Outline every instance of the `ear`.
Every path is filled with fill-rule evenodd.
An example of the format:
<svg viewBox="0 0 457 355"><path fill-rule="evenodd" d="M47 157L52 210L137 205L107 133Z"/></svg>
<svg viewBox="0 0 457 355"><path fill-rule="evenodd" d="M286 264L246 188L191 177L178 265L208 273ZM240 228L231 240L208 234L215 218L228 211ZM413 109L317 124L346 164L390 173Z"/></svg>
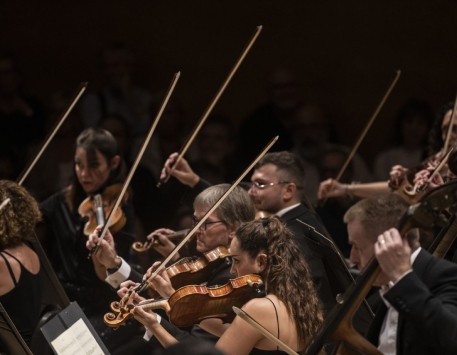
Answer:
<svg viewBox="0 0 457 355"><path fill-rule="evenodd" d="M228 236L228 243L230 246L231 242L235 236L235 231L229 231Z"/></svg>
<svg viewBox="0 0 457 355"><path fill-rule="evenodd" d="M267 265L267 255L264 253L259 253L256 257L256 264L259 269L259 271L263 272L265 269Z"/></svg>
<svg viewBox="0 0 457 355"><path fill-rule="evenodd" d="M115 170L119 167L121 160L121 159L120 155L115 155L111 160L111 164L110 166L111 170Z"/></svg>
<svg viewBox="0 0 457 355"><path fill-rule="evenodd" d="M297 187L295 183L290 182L285 186L284 195L284 200L290 200L294 198L297 190Z"/></svg>

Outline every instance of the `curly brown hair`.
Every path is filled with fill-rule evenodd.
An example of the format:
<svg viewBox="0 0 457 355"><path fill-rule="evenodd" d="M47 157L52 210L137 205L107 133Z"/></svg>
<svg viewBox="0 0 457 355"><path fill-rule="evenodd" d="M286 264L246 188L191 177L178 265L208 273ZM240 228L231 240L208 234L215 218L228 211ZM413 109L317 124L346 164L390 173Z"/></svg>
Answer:
<svg viewBox="0 0 457 355"><path fill-rule="evenodd" d="M38 221L41 221L41 213L38 205L35 199L28 193L26 189L14 182L7 180L0 180L0 203L9 198L10 202L6 204L0 212L0 251L18 245L30 235Z"/></svg>
<svg viewBox="0 0 457 355"><path fill-rule="evenodd" d="M260 252L264 251L267 255L267 265L263 275L267 289L267 293L273 294L284 303L289 313L293 316L299 338L307 346L318 332L323 322L323 317L315 287L311 278L308 266L300 249L294 240L290 231L278 217L273 216L266 219L257 220L243 224L236 233L241 249L249 253L250 257L254 257Z"/></svg>

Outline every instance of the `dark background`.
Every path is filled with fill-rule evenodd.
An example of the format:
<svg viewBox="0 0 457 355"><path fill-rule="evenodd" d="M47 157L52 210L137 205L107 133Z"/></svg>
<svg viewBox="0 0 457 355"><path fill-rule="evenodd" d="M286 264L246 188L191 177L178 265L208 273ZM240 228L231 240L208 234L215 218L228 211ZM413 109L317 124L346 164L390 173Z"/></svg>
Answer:
<svg viewBox="0 0 457 355"><path fill-rule="evenodd" d="M436 111L444 102L454 99L457 90L455 65L457 48L455 44L457 1L305 1L239 0L205 1L201 0L73 1L2 1L0 6L0 43L2 50L15 54L22 70L27 91L45 100L50 93L60 90L75 91L79 83L88 80L91 87L97 87L99 80L99 59L102 48L114 41L125 41L136 55L136 80L142 85L154 91L167 87L174 72L180 70L182 75L175 94L183 100L188 119L196 122L229 72L257 25L263 25L263 31L213 112L227 115L237 123L264 100L266 77L271 70L284 64L295 70L305 99L323 104L336 127L342 143L352 146L394 77L396 69L402 69L402 77L360 148L360 152L369 162L374 155L392 143L393 114L410 97L426 98Z"/></svg>

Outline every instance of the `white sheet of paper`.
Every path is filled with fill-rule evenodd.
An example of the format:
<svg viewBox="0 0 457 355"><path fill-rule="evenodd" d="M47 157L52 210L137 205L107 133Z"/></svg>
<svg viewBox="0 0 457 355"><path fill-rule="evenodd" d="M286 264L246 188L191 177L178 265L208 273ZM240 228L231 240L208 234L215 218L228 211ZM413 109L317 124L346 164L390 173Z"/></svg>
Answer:
<svg viewBox="0 0 457 355"><path fill-rule="evenodd" d="M88 328L82 319L80 319L54 340L51 343L58 355L77 355L81 354L94 355L105 355Z"/></svg>

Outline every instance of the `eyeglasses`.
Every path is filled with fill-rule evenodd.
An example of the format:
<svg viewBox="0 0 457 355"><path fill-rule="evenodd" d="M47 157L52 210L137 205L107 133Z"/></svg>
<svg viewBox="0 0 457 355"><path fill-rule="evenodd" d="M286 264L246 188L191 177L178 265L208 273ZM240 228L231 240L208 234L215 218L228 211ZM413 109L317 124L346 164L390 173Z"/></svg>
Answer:
<svg viewBox="0 0 457 355"><path fill-rule="evenodd" d="M208 225L210 225L218 223L225 223L224 221L218 220L216 221L206 221L200 226L201 230L206 231L208 227ZM200 220L196 218L198 217L192 216L192 227L195 227L199 222Z"/></svg>
<svg viewBox="0 0 457 355"><path fill-rule="evenodd" d="M256 181L254 182L250 182L245 184L245 186L249 189L253 188L251 189L263 190L267 188L275 185L286 184L291 183L287 181L272 182L268 183L261 183Z"/></svg>

